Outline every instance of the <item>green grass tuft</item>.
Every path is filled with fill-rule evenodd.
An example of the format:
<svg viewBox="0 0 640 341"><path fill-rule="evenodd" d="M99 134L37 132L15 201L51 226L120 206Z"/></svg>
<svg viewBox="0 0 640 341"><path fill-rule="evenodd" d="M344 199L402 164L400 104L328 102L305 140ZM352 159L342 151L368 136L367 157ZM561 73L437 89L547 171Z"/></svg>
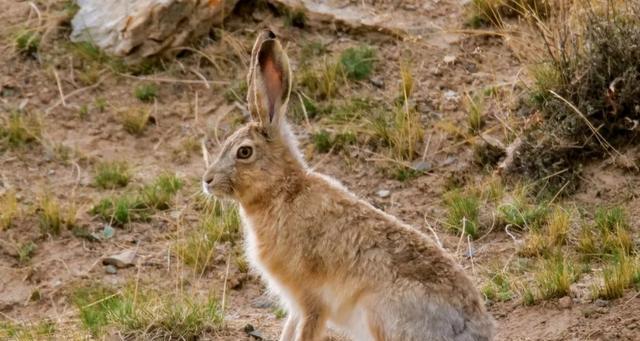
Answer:
<svg viewBox="0 0 640 341"><path fill-rule="evenodd" d="M479 223L479 212L480 202L478 197L473 194L464 193L457 190L454 190L445 194L444 201L447 211L447 224L448 228L458 232L462 231L473 238L478 237Z"/></svg>
<svg viewBox="0 0 640 341"><path fill-rule="evenodd" d="M341 63L345 73L348 78L356 80L363 80L369 77L373 70L374 64L376 60L376 54L374 48L367 46L360 46L346 49L340 56L340 63Z"/></svg>
<svg viewBox="0 0 640 341"><path fill-rule="evenodd" d="M16 34L15 41L15 47L17 51L23 54L27 55L31 55L37 53L40 47L41 35L40 33L30 30L23 30Z"/></svg>
<svg viewBox="0 0 640 341"><path fill-rule="evenodd" d="M28 242L23 244L19 246L18 251L18 260L20 264L27 264L31 259L35 252L37 248L37 245L31 241Z"/></svg>
<svg viewBox="0 0 640 341"><path fill-rule="evenodd" d="M157 177L154 182L143 187L140 191L140 201L150 209L164 210L169 208L174 195L183 187L184 183L180 178L173 174L165 173Z"/></svg>
<svg viewBox="0 0 640 341"><path fill-rule="evenodd" d="M158 90L156 85L154 84L144 84L137 86L134 91L134 94L137 99L144 102L151 102L157 98L157 92Z"/></svg>
<svg viewBox="0 0 640 341"><path fill-rule="evenodd" d="M96 187L103 189L114 189L124 187L129 183L131 176L130 170L128 164L123 161L114 161L110 162L103 162L98 164L95 169L94 183Z"/></svg>

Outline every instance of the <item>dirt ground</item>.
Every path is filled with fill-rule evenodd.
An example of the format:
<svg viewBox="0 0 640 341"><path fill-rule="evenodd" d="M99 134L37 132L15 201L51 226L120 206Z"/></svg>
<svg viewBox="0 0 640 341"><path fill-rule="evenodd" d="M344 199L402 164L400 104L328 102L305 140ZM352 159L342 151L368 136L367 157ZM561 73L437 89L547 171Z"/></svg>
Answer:
<svg viewBox="0 0 640 341"><path fill-rule="evenodd" d="M259 28L270 27L284 40L296 73L300 71L302 48L307 41L322 41L333 56L348 47L367 44L377 49L377 60L371 81L360 81L343 95L393 101L399 85L399 66L402 60L411 59L415 84L414 98L425 130L422 159L431 165L429 172L403 182L385 175L379 154L361 146L331 154L315 153L309 129L318 129L323 122L296 121L294 127L310 165L342 181L348 188L377 206L428 233L430 225L449 251L454 252L480 288L485 271L496 264L508 264L516 254L518 234L514 239L500 227L473 242L473 257L465 257L467 246L460 247L459 238L442 225L445 213L441 198L452 179L463 177L470 183L485 181L489 174L473 166L473 152L468 140L460 139L450 127L465 125L467 115L463 104L465 93L491 87L510 90L520 87L525 68L502 37L493 34L463 33L465 18L463 0L362 1L378 11L389 11L419 18L431 24L418 35L406 38L368 31L352 31L340 26L308 24L304 29L287 25L283 17L270 8L244 6L231 15L212 39L198 46L206 53L222 55L231 61L218 70L198 54L185 53L169 61L164 70L145 75L131 76L111 71L99 72L97 82L88 86L80 80L81 61L64 51L66 27L53 29L42 40L40 48L51 50L36 57L16 53L10 34L23 25L38 25L29 2L0 0L0 25L4 38L0 53L0 111L8 113L17 108L42 115L42 142L19 149L0 150L0 194L13 189L24 212L11 228L0 230L0 321L26 324L49 318L57 324L55 339L89 339L80 325L77 307L69 299L75 287L97 282L116 287L136 281L158 290L226 294L225 329L202 337L215 340L252 340L242 329L249 323L268 340L275 340L283 322L274 311L273 303L255 273L243 274L235 264L228 265L229 244L218 247L213 268L199 273L182 264L175 254L175 242L193 229L200 217L193 203L200 194L199 179L205 168L199 148L186 148L187 141L205 139L215 149L214 131L219 128L222 136L233 129L233 124L216 124L223 114L242 118L241 101L228 101L227 90L244 77L252 41ZM186 182L169 210L158 212L147 222L136 222L125 228L116 228L113 238L95 243L65 230L58 236L43 236L38 226L36 204L45 193L77 207L77 225L90 232L101 232L105 223L89 211L100 199L125 189L101 190L93 185L93 168L99 161L126 159L134 168L132 184L145 184L164 171L174 172ZM555 298L527 307L518 300L491 303L489 309L497 321L499 340L640 340L640 298L635 290L630 290L621 298L599 305L575 295L569 307L562 307ZM618 203L626 207L634 232L638 230L640 176L603 159L584 166L583 184L576 193L561 200L568 205L589 209L599 204ZM120 112L143 106L151 111L152 122L139 137L125 132L118 119ZM108 274L101 262L102 258L129 249L138 250L137 265ZM513 113L511 104L488 106L485 129L497 134L501 128L500 118ZM154 103L143 103L133 96L135 86L150 83L157 84L158 95ZM38 246L27 264L17 261L17 246L32 241ZM69 160L59 160L60 144L71 150ZM190 70L195 70L212 83L206 84L189 81L202 79ZM43 12L52 1L34 1ZM97 108L96 98L107 104L104 109ZM389 190L389 197L378 195L379 190ZM119 340L117 331L105 337ZM575 291L587 290L578 283ZM236 52L228 46L240 46ZM67 96L61 104L61 92Z"/></svg>

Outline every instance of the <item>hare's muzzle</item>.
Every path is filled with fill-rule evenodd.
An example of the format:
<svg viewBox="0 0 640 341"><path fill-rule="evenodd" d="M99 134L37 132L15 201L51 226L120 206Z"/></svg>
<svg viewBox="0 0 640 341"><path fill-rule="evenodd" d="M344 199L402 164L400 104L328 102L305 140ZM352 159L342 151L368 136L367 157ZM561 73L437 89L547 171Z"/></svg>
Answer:
<svg viewBox="0 0 640 341"><path fill-rule="evenodd" d="M203 177L202 183L203 187L203 190L206 195L212 195L218 197L227 197L231 195L233 191L231 186L229 177L222 173L211 171L207 171Z"/></svg>

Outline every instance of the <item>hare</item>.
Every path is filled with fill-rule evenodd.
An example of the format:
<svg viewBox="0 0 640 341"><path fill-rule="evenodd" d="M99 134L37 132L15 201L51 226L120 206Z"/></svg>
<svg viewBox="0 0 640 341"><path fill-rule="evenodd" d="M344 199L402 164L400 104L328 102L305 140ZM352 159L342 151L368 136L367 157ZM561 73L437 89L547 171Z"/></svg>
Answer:
<svg viewBox="0 0 640 341"><path fill-rule="evenodd" d="M238 201L245 232L248 259L266 281L270 290L279 296L289 313L279 340L311 341L324 340L327 326L355 340L400 341L453 341L492 340L494 324L471 281L456 262L429 237L358 198L334 179L308 169L284 117L292 85L288 58L274 33L265 31L260 33L253 48L248 79L248 103L252 120L234 133L223 143L219 154L203 176L204 190L207 194Z"/></svg>

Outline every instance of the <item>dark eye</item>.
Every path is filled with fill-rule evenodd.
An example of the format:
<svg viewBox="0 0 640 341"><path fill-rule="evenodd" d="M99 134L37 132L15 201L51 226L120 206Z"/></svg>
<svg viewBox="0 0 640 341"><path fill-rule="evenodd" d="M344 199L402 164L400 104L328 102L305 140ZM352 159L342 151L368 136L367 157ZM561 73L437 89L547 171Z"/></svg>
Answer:
<svg viewBox="0 0 640 341"><path fill-rule="evenodd" d="M237 151L237 158L240 159L247 159L251 157L252 153L253 152L252 147L246 146L241 146Z"/></svg>

